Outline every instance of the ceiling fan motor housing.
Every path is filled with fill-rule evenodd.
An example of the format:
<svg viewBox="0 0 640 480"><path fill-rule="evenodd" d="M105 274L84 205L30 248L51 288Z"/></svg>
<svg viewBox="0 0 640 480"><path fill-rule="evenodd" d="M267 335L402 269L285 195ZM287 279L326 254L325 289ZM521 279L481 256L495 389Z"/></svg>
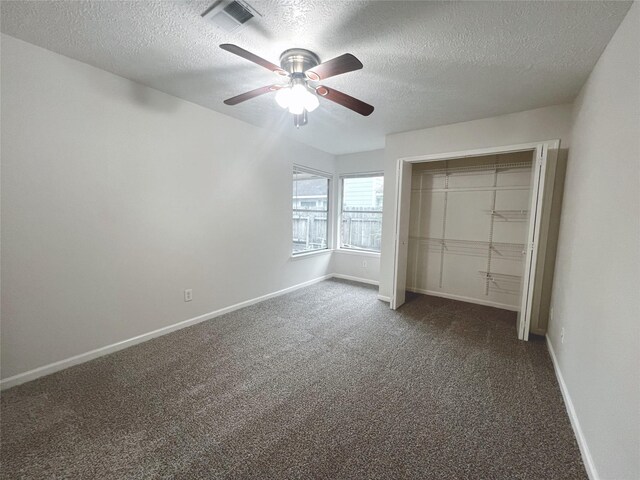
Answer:
<svg viewBox="0 0 640 480"><path fill-rule="evenodd" d="M280 64L283 70L292 75L295 74L302 74L307 70L320 64L320 59L316 54L308 50L299 48L295 48L293 49L289 49L283 52L280 57Z"/></svg>

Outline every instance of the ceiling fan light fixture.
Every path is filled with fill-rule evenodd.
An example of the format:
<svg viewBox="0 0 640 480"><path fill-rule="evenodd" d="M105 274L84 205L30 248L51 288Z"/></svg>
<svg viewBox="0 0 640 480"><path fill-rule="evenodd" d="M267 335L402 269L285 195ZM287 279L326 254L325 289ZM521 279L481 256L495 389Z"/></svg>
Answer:
<svg viewBox="0 0 640 480"><path fill-rule="evenodd" d="M291 114L298 115L303 114L303 111L312 112L319 106L319 101L316 95L310 91L303 83L297 83L290 87L280 88L276 94L276 101L281 108L288 109Z"/></svg>
<svg viewBox="0 0 640 480"><path fill-rule="evenodd" d="M309 112L311 112L315 110L319 105L319 101L317 97L314 93L312 93L307 90L307 95L305 95L305 110Z"/></svg>
<svg viewBox="0 0 640 480"><path fill-rule="evenodd" d="M289 108L290 103L291 99L291 88L287 87L286 88L282 88L277 91L275 98L277 103L281 107L285 109Z"/></svg>
<svg viewBox="0 0 640 480"><path fill-rule="evenodd" d="M301 104L291 104L289 107L289 112L294 115L301 115L304 111L304 106Z"/></svg>
<svg viewBox="0 0 640 480"><path fill-rule="evenodd" d="M309 93L303 84L299 83L295 83L291 88L291 93L289 105L289 110L291 114L297 115L302 114L306 103L308 102L306 97Z"/></svg>

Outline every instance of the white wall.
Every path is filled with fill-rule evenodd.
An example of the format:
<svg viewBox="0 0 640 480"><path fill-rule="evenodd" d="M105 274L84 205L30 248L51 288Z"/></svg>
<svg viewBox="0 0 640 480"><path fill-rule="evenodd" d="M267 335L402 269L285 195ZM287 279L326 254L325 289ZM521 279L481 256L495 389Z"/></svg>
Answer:
<svg viewBox="0 0 640 480"><path fill-rule="evenodd" d="M380 264L380 254L336 249L333 254L332 263L332 272L338 275L365 280L375 284L379 282ZM339 175L379 172L384 172L384 150L369 151L337 156L335 165L336 171L336 185L339 185ZM336 189L335 203L334 201L336 218L339 211L339 196Z"/></svg>
<svg viewBox="0 0 640 480"><path fill-rule="evenodd" d="M573 113L572 145L568 160L552 301L553 313L548 334L599 479L640 479L640 139L640 5L635 3L604 52L575 103ZM564 327L565 341L561 342L560 332Z"/></svg>
<svg viewBox="0 0 640 480"><path fill-rule="evenodd" d="M404 157L484 148L534 142L555 139L561 139L561 149L568 148L571 117L571 105L559 105L467 122L390 135L386 137L385 159L385 179L383 225L380 282L380 296L391 297L393 270L394 232L396 201L396 177L397 159Z"/></svg>
<svg viewBox="0 0 640 480"><path fill-rule="evenodd" d="M337 249L333 252L332 261L332 272L338 276L359 280L378 285L380 268L380 254L374 253L350 251Z"/></svg>
<svg viewBox="0 0 640 480"><path fill-rule="evenodd" d="M8 377L330 273L330 253L291 260L291 174L293 161L333 173L335 157L280 137L277 132L260 129L13 38L2 35L2 378ZM193 302L183 302L183 289L193 288Z"/></svg>
<svg viewBox="0 0 640 480"><path fill-rule="evenodd" d="M340 175L347 174L359 173L384 172L384 164L385 152L384 148L379 150L367 151L350 154L340 155L336 156L336 174Z"/></svg>

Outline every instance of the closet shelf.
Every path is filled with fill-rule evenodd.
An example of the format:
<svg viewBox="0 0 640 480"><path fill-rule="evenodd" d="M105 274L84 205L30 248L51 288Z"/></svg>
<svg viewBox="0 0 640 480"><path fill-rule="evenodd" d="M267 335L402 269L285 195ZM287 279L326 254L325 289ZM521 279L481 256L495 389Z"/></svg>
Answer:
<svg viewBox="0 0 640 480"><path fill-rule="evenodd" d="M491 242L478 240L470 240L454 239L444 238L446 239L420 236L409 236L409 239L422 241L431 243L444 244L449 244L472 245L490 247L488 246L518 249L522 250L524 248L524 244L520 243Z"/></svg>
<svg viewBox="0 0 640 480"><path fill-rule="evenodd" d="M482 192L489 191L487 192L504 191L531 190L529 185L514 185L512 186L500 186L492 187L488 186L480 187L463 187L441 188L412 188L411 191L414 192L449 193L454 192Z"/></svg>
<svg viewBox="0 0 640 480"><path fill-rule="evenodd" d="M512 287L510 288L497 287L493 282L489 286L489 291L492 293L504 294L516 296L520 294L521 293L519 289L519 284L517 285L514 283Z"/></svg>
<svg viewBox="0 0 640 480"><path fill-rule="evenodd" d="M532 164L531 160L526 162L517 162L496 164L492 164L469 166L462 167L442 168L430 170L425 170L418 173L421 175L448 174L492 170L490 171L509 169L516 169L531 168Z"/></svg>
<svg viewBox="0 0 640 480"><path fill-rule="evenodd" d="M499 273L483 271L478 271L483 277L489 280L496 281L517 282L519 283L522 277L519 275L515 275Z"/></svg>
<svg viewBox="0 0 640 480"><path fill-rule="evenodd" d="M509 243L469 240L447 239L416 236L409 236L409 240L418 245L440 253L444 248L444 253L476 256L485 257L490 249L494 258L512 259L519 260L521 259L525 249L525 245L520 243Z"/></svg>
<svg viewBox="0 0 640 480"><path fill-rule="evenodd" d="M489 210L488 213L493 215L494 219L500 221L517 221L521 220L523 221L527 219L529 211L527 210Z"/></svg>

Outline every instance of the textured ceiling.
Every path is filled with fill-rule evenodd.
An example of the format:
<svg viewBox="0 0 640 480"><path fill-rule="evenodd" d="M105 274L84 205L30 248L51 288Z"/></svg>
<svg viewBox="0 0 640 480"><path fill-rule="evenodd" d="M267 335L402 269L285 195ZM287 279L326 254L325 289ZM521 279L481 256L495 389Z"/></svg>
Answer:
<svg viewBox="0 0 640 480"><path fill-rule="evenodd" d="M282 129L302 142L334 154L383 148L385 134L469 120L572 101L631 4L627 2L439 2L304 0L254 0L249 2L264 16L251 20L241 31L227 35L199 16L214 0L180 2L122 1L2 1L2 31L7 34L256 125ZM278 107L271 93L234 107L223 105L223 99L275 81L272 73L218 48L219 43L234 43L277 64L280 52L293 46L311 49L324 61L349 51L362 61L365 69L326 80L326 84L376 106L371 117L363 117L323 99L320 108L309 115L309 125L295 130L291 117Z"/></svg>

